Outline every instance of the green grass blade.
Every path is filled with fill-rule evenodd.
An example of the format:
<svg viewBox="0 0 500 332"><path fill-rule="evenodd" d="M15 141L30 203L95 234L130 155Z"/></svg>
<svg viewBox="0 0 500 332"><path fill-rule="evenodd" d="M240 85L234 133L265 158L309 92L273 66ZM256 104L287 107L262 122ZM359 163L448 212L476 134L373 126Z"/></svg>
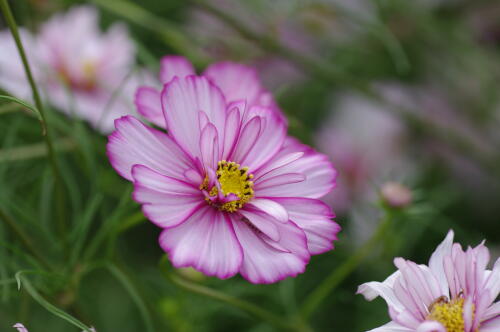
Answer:
<svg viewBox="0 0 500 332"><path fill-rule="evenodd" d="M54 315L87 332L92 332L90 328L80 321L79 320L53 305L46 300L40 295L36 289L26 277L22 276L23 271L17 272L15 277L18 283L18 287L23 286L28 293L34 300L48 311Z"/></svg>

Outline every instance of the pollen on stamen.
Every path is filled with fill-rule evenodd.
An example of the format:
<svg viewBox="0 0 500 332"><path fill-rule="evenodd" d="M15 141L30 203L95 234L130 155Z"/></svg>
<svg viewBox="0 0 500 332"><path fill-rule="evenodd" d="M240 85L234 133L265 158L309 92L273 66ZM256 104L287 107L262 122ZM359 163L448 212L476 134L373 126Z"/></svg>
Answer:
<svg viewBox="0 0 500 332"><path fill-rule="evenodd" d="M219 186L214 186L210 188L209 195L206 200L209 204L217 206L220 210L228 212L234 212L243 207L254 195L252 177L253 179L253 174L248 174L248 167L242 167L237 163L224 160L218 162L216 175ZM227 202L226 200L219 201L215 198L220 194L225 198L230 196L232 194L238 198ZM208 190L208 178L206 178L200 186L200 189L204 190Z"/></svg>
<svg viewBox="0 0 500 332"><path fill-rule="evenodd" d="M429 320L433 320L438 322L442 324L445 328L447 332L464 332L464 321L463 314L464 298L457 298L450 301L445 297L442 296L435 301L433 303L429 308L430 314L426 317L428 321Z"/></svg>

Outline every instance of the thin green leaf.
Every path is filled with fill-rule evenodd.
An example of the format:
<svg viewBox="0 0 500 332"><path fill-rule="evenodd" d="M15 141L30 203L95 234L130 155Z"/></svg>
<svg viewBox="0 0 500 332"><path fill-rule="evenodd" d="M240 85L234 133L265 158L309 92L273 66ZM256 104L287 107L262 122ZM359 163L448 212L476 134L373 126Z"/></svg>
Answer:
<svg viewBox="0 0 500 332"><path fill-rule="evenodd" d="M46 133L46 126L41 113L37 108L17 98L10 96L4 95L0 95L0 100L4 100L16 103L22 106L23 106L34 114L40 122L40 123L42 127L42 132L45 137Z"/></svg>
<svg viewBox="0 0 500 332"><path fill-rule="evenodd" d="M79 328L80 328L87 332L92 332L90 328L80 321L79 320L53 305L46 300L40 295L36 289L26 277L22 276L23 272L22 270L15 275L18 285L19 290L22 284L24 288L33 299L48 311L60 318Z"/></svg>

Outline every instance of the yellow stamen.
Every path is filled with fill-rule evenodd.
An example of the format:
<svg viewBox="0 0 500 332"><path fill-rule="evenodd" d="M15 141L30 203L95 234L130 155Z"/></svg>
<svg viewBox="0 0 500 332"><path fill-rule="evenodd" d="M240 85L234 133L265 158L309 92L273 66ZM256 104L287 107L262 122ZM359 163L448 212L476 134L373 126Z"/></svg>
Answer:
<svg viewBox="0 0 500 332"><path fill-rule="evenodd" d="M234 162L230 162L223 160L218 162L218 167L216 173L218 183L219 181L221 193L226 197L232 194L238 197L238 199L228 202L223 203L217 207L221 210L229 212L234 212L241 208L252 198L254 193L253 189L252 174L248 174L248 168L244 167L240 168L240 165ZM218 195L218 190L216 185L209 190L209 196L214 197ZM208 178L206 178L200 186L200 189L208 190ZM207 198L207 202L211 203L211 199Z"/></svg>
<svg viewBox="0 0 500 332"><path fill-rule="evenodd" d="M463 310L464 302L464 298L457 298L450 301L445 297L440 297L431 305L429 309L430 313L426 318L428 320L433 320L438 322L442 324L445 328L447 332L464 332L465 327L464 326Z"/></svg>

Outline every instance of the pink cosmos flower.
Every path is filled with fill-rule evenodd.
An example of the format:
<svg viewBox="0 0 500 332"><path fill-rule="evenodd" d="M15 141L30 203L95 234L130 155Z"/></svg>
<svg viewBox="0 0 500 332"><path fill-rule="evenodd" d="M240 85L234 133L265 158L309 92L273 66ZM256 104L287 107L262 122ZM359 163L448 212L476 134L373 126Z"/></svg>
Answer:
<svg viewBox="0 0 500 332"><path fill-rule="evenodd" d="M192 267L210 276L229 278L239 272L252 283L271 283L303 272L310 256L330 250L340 228L332 219L332 210L319 199L334 187L336 173L326 156L319 154L286 135L287 127L281 117L270 108L253 104L243 95L244 100L228 102L224 89L206 77L188 76L172 78L163 88L160 98L168 134L148 127L131 115L115 121L116 130L109 138L107 150L111 164L120 175L134 183L133 199L142 204L143 212L151 221L163 229L159 241L175 267ZM250 86L247 91L257 91L257 86Z"/></svg>
<svg viewBox="0 0 500 332"><path fill-rule="evenodd" d="M390 276L383 282L368 282L359 287L358 292L364 295L368 301L380 296L387 302L392 322L370 331L374 332L500 332L500 302L494 302L497 298L500 291L500 259L497 259L492 270L486 270L490 257L489 251L483 242L473 249L469 247L465 252L458 243L453 243L454 234L451 230L445 239L437 248L432 255L428 265L420 265L402 258L396 258L394 262L398 270Z"/></svg>
<svg viewBox="0 0 500 332"><path fill-rule="evenodd" d="M97 9L89 6L77 6L64 13L55 15L48 21L40 26L38 34L34 35L22 28L21 35L37 83L42 87L49 102L63 112L73 114L90 122L93 126L106 133L112 132L114 119L123 115L132 114L134 109L132 101L123 96L131 96L142 80L140 73L131 76L135 57L135 47L128 34L126 27L120 24L113 24L105 34L99 30ZM19 98L30 99L31 95L22 64L12 37L9 31L1 31L0 39L0 87ZM119 89L122 93L112 97Z"/></svg>
<svg viewBox="0 0 500 332"><path fill-rule="evenodd" d="M270 108L284 120L285 119L274 100L271 94L261 85L257 72L254 68L241 64L227 61L213 64L206 68L202 75L208 78L216 85L220 88L228 103L240 100L246 100L249 107L256 106L264 106ZM162 106L159 89L148 86L142 86L137 91L135 101L139 113L154 124L163 128L166 128L165 120L163 115ZM161 84L169 83L175 77L183 78L190 75L195 75L195 70L192 64L184 56L164 56L161 61L161 66L159 76Z"/></svg>

